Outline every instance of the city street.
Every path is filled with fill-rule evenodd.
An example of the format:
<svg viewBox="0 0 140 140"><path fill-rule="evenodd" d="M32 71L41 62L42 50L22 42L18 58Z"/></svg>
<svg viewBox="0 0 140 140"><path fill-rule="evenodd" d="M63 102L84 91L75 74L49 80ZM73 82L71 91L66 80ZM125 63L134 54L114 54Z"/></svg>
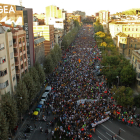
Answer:
<svg viewBox="0 0 140 140"><path fill-rule="evenodd" d="M57 68L52 74L47 77L48 85L51 85L52 89L49 99L46 101L45 108L47 107L44 112L42 110L39 114L39 120L31 120L31 117L28 117L25 121L17 137L20 140L25 139L25 131L27 128L27 124L31 129L31 133L26 133L27 137L27 140L49 140L53 139L58 140L58 139L67 140L71 140L73 137L73 140L114 140L139 140L140 137L139 128L135 126L129 126L126 124L124 124L120 121L109 119L109 116L111 116L111 111L115 111L114 104L115 104L113 100L111 100L111 94L106 84L106 80L102 75L98 76L100 73L100 62L101 56L97 47L98 46L93 46L94 39L93 36L93 30L94 32L93 26L85 25L79 32L77 37L73 43L74 45L72 46L63 53L63 59L59 64ZM47 125L50 121L54 122L54 118L58 117L58 119L53 126ZM56 128L55 135L52 137L52 132ZM46 116L46 121L43 121L43 115ZM91 127L93 130L95 126L95 132L91 132ZM106 121L99 124L97 123L105 120ZM40 127L42 128L43 132L40 131ZM120 129L120 135L118 134ZM47 114L50 112L50 115ZM47 132L48 134L44 133Z"/></svg>

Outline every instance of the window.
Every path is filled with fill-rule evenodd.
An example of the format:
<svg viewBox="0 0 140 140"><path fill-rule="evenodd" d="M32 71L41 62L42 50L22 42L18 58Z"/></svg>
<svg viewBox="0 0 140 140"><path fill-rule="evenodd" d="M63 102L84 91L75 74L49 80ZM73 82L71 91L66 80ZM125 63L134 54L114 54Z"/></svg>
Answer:
<svg viewBox="0 0 140 140"><path fill-rule="evenodd" d="M140 73L138 73L138 78L140 78Z"/></svg>
<svg viewBox="0 0 140 140"><path fill-rule="evenodd" d="M27 63L25 61L24 65L27 66Z"/></svg>
<svg viewBox="0 0 140 140"><path fill-rule="evenodd" d="M132 31L134 31L134 28L132 28Z"/></svg>
<svg viewBox="0 0 140 140"><path fill-rule="evenodd" d="M23 63L21 66L21 69L23 69Z"/></svg>
<svg viewBox="0 0 140 140"><path fill-rule="evenodd" d="M130 53L130 48L129 50L129 55Z"/></svg>
<svg viewBox="0 0 140 140"><path fill-rule="evenodd" d="M8 83L8 79L6 82L2 83L0 83L0 89L6 88L9 84Z"/></svg>
<svg viewBox="0 0 140 140"><path fill-rule="evenodd" d="M140 81L138 81L138 85L140 85Z"/></svg>
<svg viewBox="0 0 140 140"><path fill-rule="evenodd" d="M26 59L26 54L24 54L24 59Z"/></svg>
<svg viewBox="0 0 140 140"><path fill-rule="evenodd" d="M22 51L22 47L20 47L20 54Z"/></svg>
<svg viewBox="0 0 140 140"><path fill-rule="evenodd" d="M13 44L11 43L14 41L10 40L12 41L9 41L9 47L12 47Z"/></svg>
<svg viewBox="0 0 140 140"><path fill-rule="evenodd" d="M7 73L7 69L3 71L0 71L0 77L2 77L6 75Z"/></svg>
<svg viewBox="0 0 140 140"><path fill-rule="evenodd" d="M126 32L126 27L125 30Z"/></svg>
<svg viewBox="0 0 140 140"><path fill-rule="evenodd" d="M136 49L136 45L135 43L135 47Z"/></svg>
<svg viewBox="0 0 140 140"><path fill-rule="evenodd" d="M136 28L136 31L138 31L138 28Z"/></svg>
<svg viewBox="0 0 140 140"><path fill-rule="evenodd" d="M22 40L22 42L25 42L25 37L23 37Z"/></svg>
<svg viewBox="0 0 140 140"><path fill-rule="evenodd" d="M21 44L21 38L19 38L19 44Z"/></svg>
<svg viewBox="0 0 140 140"><path fill-rule="evenodd" d="M23 52L25 49L25 44L23 47Z"/></svg>
<svg viewBox="0 0 140 140"><path fill-rule="evenodd" d="M140 69L140 64L138 64L138 68Z"/></svg>
<svg viewBox="0 0 140 140"><path fill-rule="evenodd" d="M128 28L128 31L130 31L130 28Z"/></svg>
<svg viewBox="0 0 140 140"><path fill-rule="evenodd" d="M132 48L132 43L131 46Z"/></svg>
<svg viewBox="0 0 140 140"><path fill-rule="evenodd" d="M137 62L137 58L135 61L135 65Z"/></svg>
<svg viewBox="0 0 140 140"><path fill-rule="evenodd" d="M13 77L13 81L15 81L15 74Z"/></svg>
<svg viewBox="0 0 140 140"><path fill-rule="evenodd" d="M134 55L133 57L133 62L134 60Z"/></svg>
<svg viewBox="0 0 140 140"><path fill-rule="evenodd" d="M15 68L14 64L12 64L11 67L12 70L16 69Z"/></svg>
<svg viewBox="0 0 140 140"><path fill-rule="evenodd" d="M26 38L28 38L28 35L26 35Z"/></svg>
<svg viewBox="0 0 140 140"><path fill-rule="evenodd" d="M20 58L20 61L22 61L22 55Z"/></svg>
<svg viewBox="0 0 140 140"><path fill-rule="evenodd" d="M1 57L0 58L0 64L1 64L6 62L6 60L5 56Z"/></svg>
<svg viewBox="0 0 140 140"><path fill-rule="evenodd" d="M122 40L123 42L123 39Z"/></svg>
<svg viewBox="0 0 140 140"><path fill-rule="evenodd" d="M14 58L14 53L12 52L11 51L10 56L11 59Z"/></svg>
<svg viewBox="0 0 140 140"><path fill-rule="evenodd" d="M4 43L2 44L0 44L0 50L3 50L4 48Z"/></svg>

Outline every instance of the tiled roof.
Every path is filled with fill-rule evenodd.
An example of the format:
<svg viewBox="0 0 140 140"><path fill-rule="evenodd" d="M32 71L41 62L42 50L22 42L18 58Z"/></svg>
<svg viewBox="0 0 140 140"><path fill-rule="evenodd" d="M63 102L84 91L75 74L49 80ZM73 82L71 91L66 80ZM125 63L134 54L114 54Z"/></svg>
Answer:
<svg viewBox="0 0 140 140"><path fill-rule="evenodd" d="M127 35L121 32L120 31L117 35L116 33L117 36L124 37L129 37Z"/></svg>

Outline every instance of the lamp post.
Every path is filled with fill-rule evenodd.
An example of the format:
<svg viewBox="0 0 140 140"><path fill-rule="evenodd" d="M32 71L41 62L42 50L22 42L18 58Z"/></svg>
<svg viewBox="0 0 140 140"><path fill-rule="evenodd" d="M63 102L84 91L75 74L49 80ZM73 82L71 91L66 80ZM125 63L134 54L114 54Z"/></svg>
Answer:
<svg viewBox="0 0 140 140"><path fill-rule="evenodd" d="M118 77L118 87L119 85L119 76L116 76L117 79Z"/></svg>

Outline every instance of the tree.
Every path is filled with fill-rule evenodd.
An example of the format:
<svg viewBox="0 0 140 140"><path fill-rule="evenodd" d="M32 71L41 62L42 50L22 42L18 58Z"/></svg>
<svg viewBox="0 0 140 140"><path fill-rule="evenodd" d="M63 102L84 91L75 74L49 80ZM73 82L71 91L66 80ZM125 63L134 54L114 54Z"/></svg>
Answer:
<svg viewBox="0 0 140 140"><path fill-rule="evenodd" d="M24 82L28 91L29 102L31 105L33 101L36 96L37 91L36 90L33 79L28 71L24 76L23 78L23 82Z"/></svg>
<svg viewBox="0 0 140 140"><path fill-rule="evenodd" d="M62 52L61 49L58 44L55 44L54 48L53 49L56 55L58 61L60 61L62 56Z"/></svg>
<svg viewBox="0 0 140 140"><path fill-rule="evenodd" d="M44 83L45 79L45 73L43 68L37 61L35 64L35 69L36 69L38 73L39 79L41 85Z"/></svg>
<svg viewBox="0 0 140 140"><path fill-rule="evenodd" d="M54 49L50 51L50 53L54 66L56 66L58 62L57 55L57 54L54 50Z"/></svg>
<svg viewBox="0 0 140 140"><path fill-rule="evenodd" d="M127 85L132 85L130 84L134 83L136 75L135 71L134 70L130 64L129 65L125 65L121 71L120 74L120 82L121 80L122 84Z"/></svg>
<svg viewBox="0 0 140 140"><path fill-rule="evenodd" d="M0 140L7 140L8 138L8 132L9 124L7 120L6 116L3 112L1 107L0 111L1 109L0 114Z"/></svg>
<svg viewBox="0 0 140 140"><path fill-rule="evenodd" d="M35 68L36 67L31 67L29 70L29 72L33 79L35 87L36 87L37 91L37 93L40 89L41 85L40 86L40 81L39 77L38 72Z"/></svg>
<svg viewBox="0 0 140 140"><path fill-rule="evenodd" d="M17 86L16 91L15 100L16 98L18 112L22 114L22 113L28 109L29 105L29 100L28 99L29 97L27 91L28 93L25 83L21 80L20 80Z"/></svg>
<svg viewBox="0 0 140 140"><path fill-rule="evenodd" d="M133 104L133 99L134 101L133 94L133 90L129 87L122 86L118 88L117 89L115 85L112 90L112 91L116 93L113 95L114 99L118 102L116 103L122 106L127 107L128 105L132 106Z"/></svg>
<svg viewBox="0 0 140 140"><path fill-rule="evenodd" d="M4 93L6 94L2 95L1 105L2 111L5 115L8 123L9 123L9 130L11 134L11 130L14 129L17 123L18 118L17 105L16 100L12 97L13 96L8 93Z"/></svg>
<svg viewBox="0 0 140 140"><path fill-rule="evenodd" d="M52 58L50 54L46 56L48 57L45 58L44 65L45 73L48 74L52 73L53 69L54 71L55 66L54 66Z"/></svg>

